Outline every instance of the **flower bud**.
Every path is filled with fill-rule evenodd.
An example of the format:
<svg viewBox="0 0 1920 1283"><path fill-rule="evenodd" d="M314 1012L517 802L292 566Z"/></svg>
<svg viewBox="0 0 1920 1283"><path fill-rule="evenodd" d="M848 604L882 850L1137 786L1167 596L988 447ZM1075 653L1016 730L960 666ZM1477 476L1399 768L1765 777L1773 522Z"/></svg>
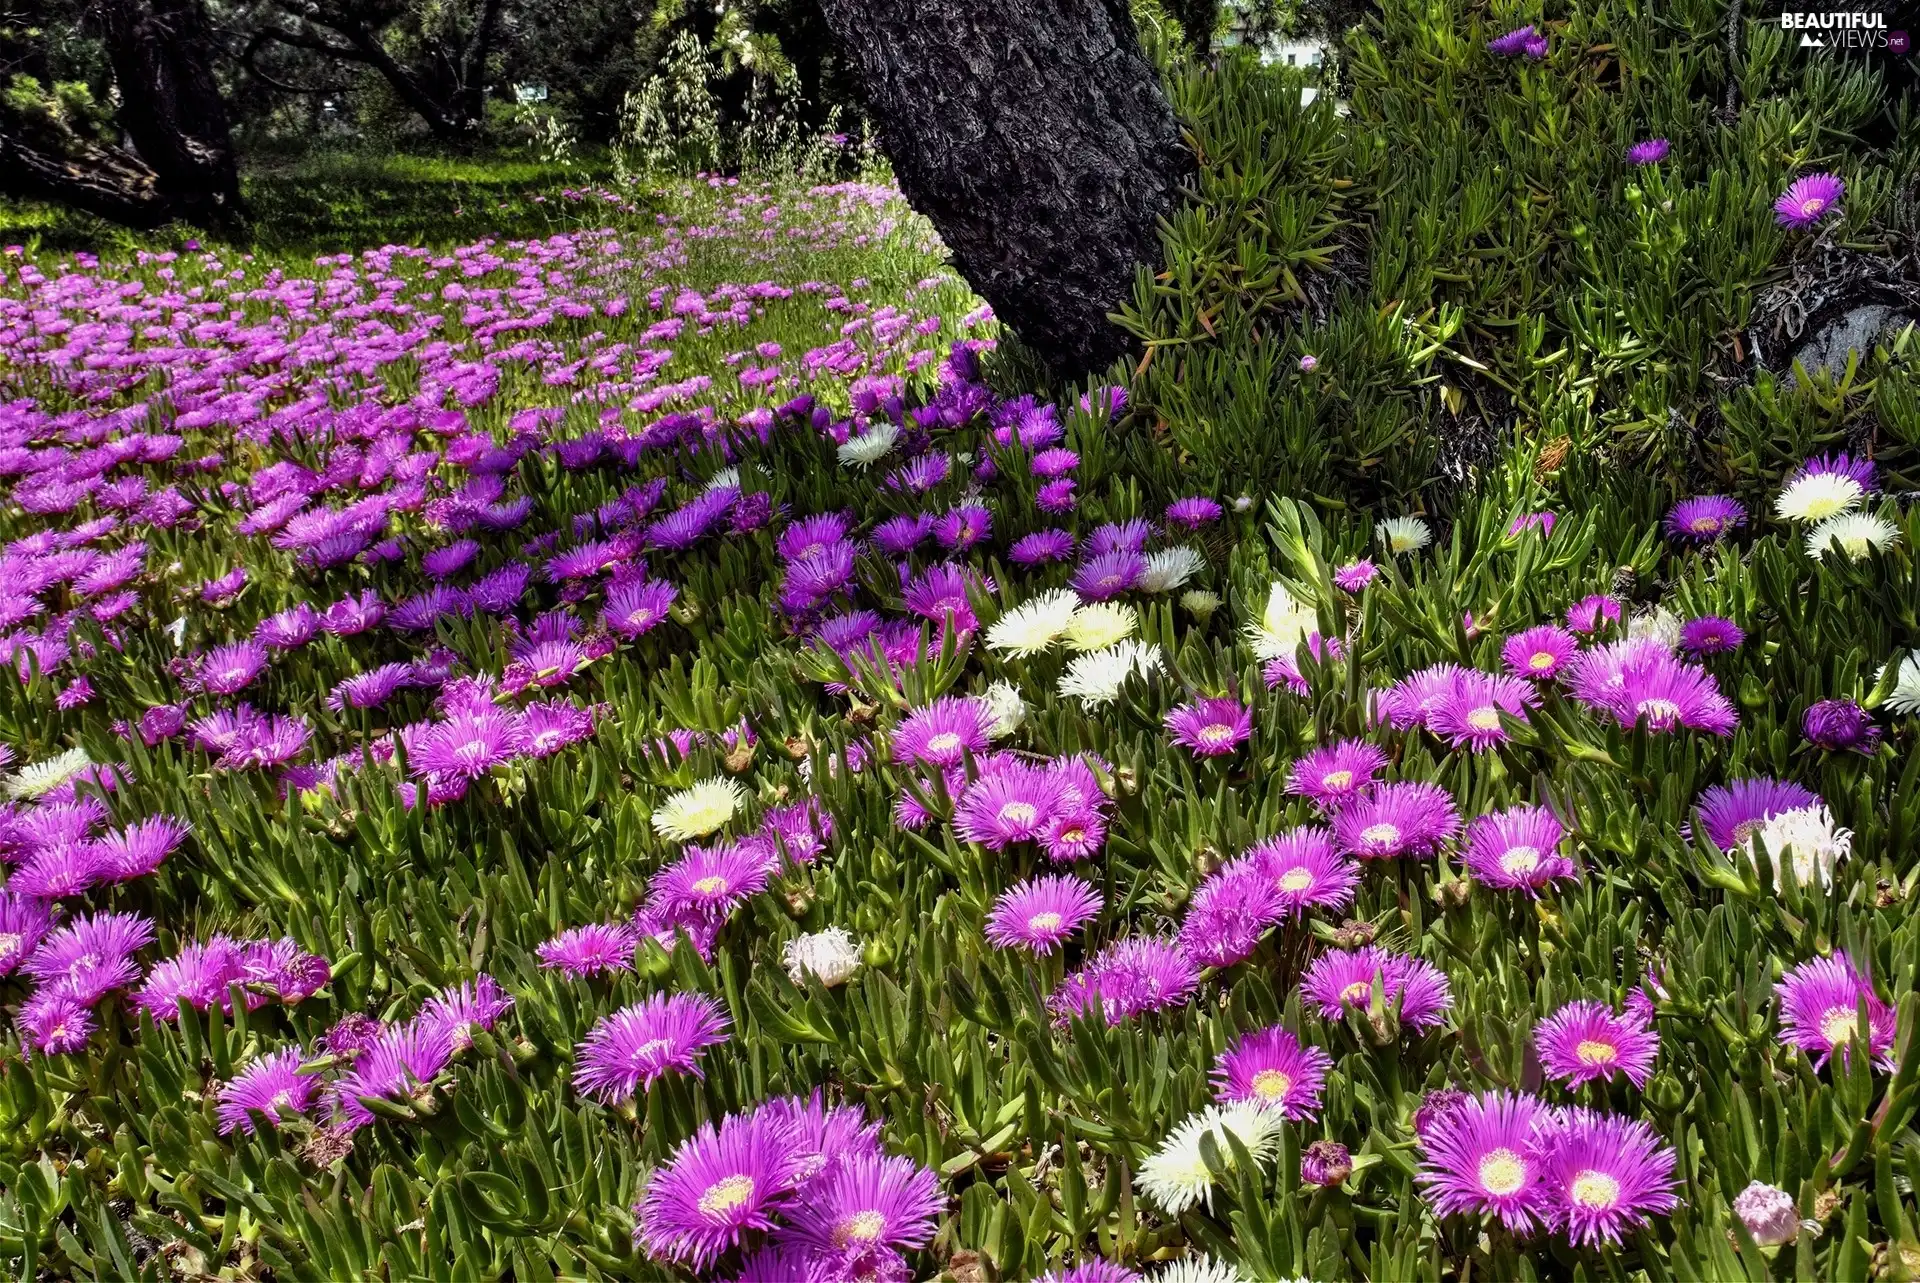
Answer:
<svg viewBox="0 0 1920 1283"><path fill-rule="evenodd" d="M1795 1202L1784 1190L1755 1180L1733 1200L1733 1209L1754 1239L1760 1246L1779 1246L1792 1241L1798 1235L1799 1219Z"/></svg>
<svg viewBox="0 0 1920 1283"><path fill-rule="evenodd" d="M1348 1148L1337 1142L1323 1139L1308 1145L1302 1155L1300 1176L1303 1184L1324 1187L1332 1187L1342 1184L1352 1172L1351 1156Z"/></svg>

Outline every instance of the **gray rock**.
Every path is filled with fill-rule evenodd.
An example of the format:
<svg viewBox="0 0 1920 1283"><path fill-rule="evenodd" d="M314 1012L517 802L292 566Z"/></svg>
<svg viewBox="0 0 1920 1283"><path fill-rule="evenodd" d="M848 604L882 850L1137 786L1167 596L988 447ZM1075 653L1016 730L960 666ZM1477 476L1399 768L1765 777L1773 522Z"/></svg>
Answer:
<svg viewBox="0 0 1920 1283"><path fill-rule="evenodd" d="M1863 359L1869 355L1874 343L1883 336L1919 319L1885 302L1871 302L1858 305L1836 316L1807 335L1792 355L1811 374L1825 372L1836 378L1843 376L1851 353L1858 352Z"/></svg>

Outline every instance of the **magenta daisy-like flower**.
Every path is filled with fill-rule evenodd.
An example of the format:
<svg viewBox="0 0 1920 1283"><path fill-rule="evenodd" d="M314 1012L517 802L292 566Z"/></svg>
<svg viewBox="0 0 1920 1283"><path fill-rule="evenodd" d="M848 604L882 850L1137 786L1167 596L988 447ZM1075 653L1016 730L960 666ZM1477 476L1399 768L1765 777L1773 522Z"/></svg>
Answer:
<svg viewBox="0 0 1920 1283"><path fill-rule="evenodd" d="M1822 1067L1837 1050L1845 1058L1851 1041L1858 1031L1859 1008L1864 1003L1870 1023L1865 1035L1872 1059L1885 1064L1896 1033L1896 1012L1875 994L1869 981L1843 952L1830 957L1816 958L1787 971L1775 988L1780 1010L1780 1042L1816 1056L1815 1068Z"/></svg>
<svg viewBox="0 0 1920 1283"><path fill-rule="evenodd" d="M131 996L134 1004L144 1009L159 1024L178 1019L180 1001L184 1000L194 1009L204 1011L217 1002L226 1005L229 984L240 979L240 950L230 938L217 935L202 943L191 942L183 946L176 956L156 964Z"/></svg>
<svg viewBox="0 0 1920 1283"><path fill-rule="evenodd" d="M630 922L589 924L563 931L537 947L535 951L543 968L560 970L573 977L579 978L632 970L634 953L639 934Z"/></svg>
<svg viewBox="0 0 1920 1283"><path fill-rule="evenodd" d="M114 989L126 986L138 977L140 968L131 955L154 940L155 932L150 919L135 913L100 913L77 919L46 936L37 950L24 961L24 972L45 987L58 989L89 1005Z"/></svg>
<svg viewBox="0 0 1920 1283"><path fill-rule="evenodd" d="M1280 915L1302 916L1309 908L1340 909L1351 903L1361 875L1359 864L1336 853L1330 833L1321 828L1308 826L1257 842L1237 863L1252 867L1273 884Z"/></svg>
<svg viewBox="0 0 1920 1283"><path fill-rule="evenodd" d="M316 1074L301 1074L300 1067L306 1057L297 1045L259 1057L219 1089L216 1110L219 1131L223 1136L238 1130L250 1135L256 1131L256 1118L263 1116L269 1125L277 1126L287 1115L308 1115L324 1083Z"/></svg>
<svg viewBox="0 0 1920 1283"><path fill-rule="evenodd" d="M1804 714L1802 729L1808 740L1816 746L1829 752L1852 751L1871 756L1876 752L1882 733L1865 710L1853 700L1842 698L1819 701L1810 706Z"/></svg>
<svg viewBox="0 0 1920 1283"><path fill-rule="evenodd" d="M1534 26L1528 25L1513 30L1488 42L1488 50L1497 55L1508 57L1524 56L1537 59L1544 56L1546 49L1545 39Z"/></svg>
<svg viewBox="0 0 1920 1283"><path fill-rule="evenodd" d="M1784 813L1822 804L1820 796L1796 783L1765 776L1731 781L1728 785L1710 787L1701 794L1696 804L1700 821L1709 840L1721 851L1732 851L1747 844L1768 820Z"/></svg>
<svg viewBox="0 0 1920 1283"><path fill-rule="evenodd" d="M1567 615L1567 626L1577 633L1588 635L1595 633L1608 624L1620 622L1622 610L1620 602L1609 595L1595 594L1584 598L1569 608Z"/></svg>
<svg viewBox="0 0 1920 1283"><path fill-rule="evenodd" d="M1355 739L1346 739L1314 750L1296 761L1289 774L1286 792L1308 798L1324 812L1333 814L1371 788L1389 760L1385 751L1374 744Z"/></svg>
<svg viewBox="0 0 1920 1283"><path fill-rule="evenodd" d="M1645 166L1655 164L1665 159L1671 150L1669 141L1661 136L1638 142L1630 146L1625 154L1628 162L1637 166Z"/></svg>
<svg viewBox="0 0 1920 1283"><path fill-rule="evenodd" d="M1404 730L1426 726L1434 710L1452 699L1468 671L1457 664L1441 663L1418 671L1397 682L1379 695L1379 707L1394 728Z"/></svg>
<svg viewBox="0 0 1920 1283"><path fill-rule="evenodd" d="M1682 500L1671 509L1666 519L1666 529L1672 537L1699 542L1714 542L1746 523L1746 511L1738 501L1725 496L1709 495Z"/></svg>
<svg viewBox="0 0 1920 1283"><path fill-rule="evenodd" d="M1069 864L1098 855L1103 846L1106 836L1106 824L1100 813L1091 807L1074 806L1057 813L1048 824L1039 841L1052 861L1059 864Z"/></svg>
<svg viewBox="0 0 1920 1283"><path fill-rule="evenodd" d="M1845 191L1845 181L1830 173L1818 173L1804 176L1794 181L1774 203L1776 221L1783 226L1799 228L1810 227L1837 210Z"/></svg>
<svg viewBox="0 0 1920 1283"><path fill-rule="evenodd" d="M936 1174L905 1157L867 1154L846 1160L809 1190L808 1196L798 1202L788 1217L795 1236L832 1262L849 1264L873 1252L923 1247L930 1241L944 1204Z"/></svg>
<svg viewBox="0 0 1920 1283"><path fill-rule="evenodd" d="M1578 652L1579 643L1572 633L1553 625L1542 625L1524 630L1508 638L1502 646L1502 661L1512 676L1538 682L1552 679L1573 660Z"/></svg>
<svg viewBox="0 0 1920 1283"><path fill-rule="evenodd" d="M1475 818L1467 827L1464 860L1473 877L1491 887L1506 890L1521 890L1532 896L1555 880L1569 880L1577 876L1573 862L1558 851L1566 831L1557 817L1545 807L1521 806Z"/></svg>
<svg viewBox="0 0 1920 1283"><path fill-rule="evenodd" d="M1297 653L1278 656L1266 662L1262 670L1263 682L1270 691L1284 684L1291 692L1303 698L1311 695L1311 684L1300 668ZM1338 638L1324 638L1316 631L1306 637L1304 644L1313 661L1318 664L1328 665L1344 657L1346 653L1345 644Z"/></svg>
<svg viewBox="0 0 1920 1283"><path fill-rule="evenodd" d="M1090 557L1117 551L1142 552L1154 533L1151 523L1143 519L1136 518L1124 521L1106 523L1096 528L1089 537L1087 552Z"/></svg>
<svg viewBox="0 0 1920 1283"><path fill-rule="evenodd" d="M641 1002L599 1020L575 1051L574 1085L580 1093L609 1104L629 1099L668 1072L705 1077L698 1061L705 1048L725 1042L731 1026L723 1006L713 998L695 994L656 994Z"/></svg>
<svg viewBox="0 0 1920 1283"><path fill-rule="evenodd" d="M1439 701L1428 714L1425 724L1432 733L1445 739L1455 748L1467 748L1475 752L1485 752L1511 739L1502 722L1502 714L1526 722L1526 709L1536 703L1538 697L1527 683L1515 677L1491 675L1467 669L1458 678L1451 693Z"/></svg>
<svg viewBox="0 0 1920 1283"><path fill-rule="evenodd" d="M1220 519L1223 514L1222 506L1212 499L1202 496L1191 496L1172 501L1165 510L1165 518L1170 525L1189 530L1197 529Z"/></svg>
<svg viewBox="0 0 1920 1283"><path fill-rule="evenodd" d="M97 1025L91 1004L59 987L38 990L22 1004L16 1022L28 1047L43 1054L71 1054L85 1049Z"/></svg>
<svg viewBox="0 0 1920 1283"><path fill-rule="evenodd" d="M1228 755L1252 736L1252 711L1232 698L1206 698L1174 709L1167 714L1164 724L1174 742L1199 756L1207 757Z"/></svg>
<svg viewBox="0 0 1920 1283"><path fill-rule="evenodd" d="M52 927L52 908L48 901L27 897L5 890L0 890L0 978L12 974L26 958L32 955Z"/></svg>
<svg viewBox="0 0 1920 1283"><path fill-rule="evenodd" d="M1200 984L1200 968L1172 941L1151 937L1130 937L1110 944L1084 967L1066 978L1049 1000L1057 1018L1063 1023L1073 1016L1101 1015L1109 1025L1118 1025L1141 1013L1183 1004Z"/></svg>
<svg viewBox="0 0 1920 1283"><path fill-rule="evenodd" d="M1039 1283L1138 1283L1142 1276L1123 1266L1098 1258L1094 1258L1074 1266L1050 1271L1040 1277Z"/></svg>
<svg viewBox="0 0 1920 1283"><path fill-rule="evenodd" d="M968 784L955 809L953 824L955 833L964 840L976 842L994 851L1015 843L1040 838L1067 801L1068 785L1057 773L1014 760Z"/></svg>
<svg viewBox="0 0 1920 1283"><path fill-rule="evenodd" d="M1362 558L1337 568L1333 573L1333 584L1342 591L1353 595L1362 592L1379 575L1379 569L1370 558Z"/></svg>
<svg viewBox="0 0 1920 1283"><path fill-rule="evenodd" d="M847 1162L860 1157L881 1155L880 1124L871 1122L860 1105L828 1106L817 1088L807 1097L793 1096L772 1098L761 1103L752 1113L785 1135L792 1151L801 1157L795 1183L804 1192L822 1177L831 1175Z"/></svg>
<svg viewBox="0 0 1920 1283"><path fill-rule="evenodd" d="M1718 616L1705 616L1684 622L1680 631L1679 646L1685 652L1696 657L1728 653L1738 649L1745 641L1745 633L1731 621Z"/></svg>
<svg viewBox="0 0 1920 1283"><path fill-rule="evenodd" d="M152 873L181 845L190 831L189 827L171 816L159 815L137 821L119 832L107 834L92 844L93 874L100 882L126 882Z"/></svg>
<svg viewBox="0 0 1920 1283"><path fill-rule="evenodd" d="M610 591L600 616L602 621L610 630L629 638L640 636L665 620L678 594L677 588L665 579L653 579L624 584Z"/></svg>
<svg viewBox="0 0 1920 1283"><path fill-rule="evenodd" d="M1659 1047L1658 1034L1634 1014L1620 1015L1604 1004L1585 999L1567 1003L1535 1027L1535 1045L1543 1068L1548 1075L1574 1089L1587 1082L1623 1074L1637 1088L1644 1088Z"/></svg>
<svg viewBox="0 0 1920 1283"><path fill-rule="evenodd" d="M1019 565L1029 565L1065 561L1073 555L1075 544L1074 536L1065 530L1048 529L1029 534L1014 542L1009 552L1010 560Z"/></svg>
<svg viewBox="0 0 1920 1283"><path fill-rule="evenodd" d="M1537 1211L1550 1226L1564 1233L1574 1244L1594 1247L1620 1244L1628 1232L1647 1223L1650 1214L1670 1214L1679 1204L1674 1192L1676 1156L1645 1122L1576 1107L1554 1120L1543 1136Z"/></svg>
<svg viewBox="0 0 1920 1283"><path fill-rule="evenodd" d="M1037 954L1048 954L1077 929L1098 916L1105 902L1099 891L1081 879L1065 875L1047 875L1018 883L998 897L986 918L985 939L998 948L1025 947Z"/></svg>
<svg viewBox="0 0 1920 1283"><path fill-rule="evenodd" d="M716 1130L710 1122L701 1126L653 1177L635 1210L635 1241L649 1256L702 1271L739 1242L746 1231L775 1229L777 1216L790 1206L801 1161L783 1127L761 1114L725 1116Z"/></svg>
<svg viewBox="0 0 1920 1283"><path fill-rule="evenodd" d="M1319 1112L1326 1074L1333 1062L1329 1054L1317 1047L1303 1046L1292 1032L1280 1025L1248 1033L1217 1057L1211 1075L1215 1090L1215 1100L1223 1104L1248 1100L1279 1111L1285 1118L1295 1121L1312 1118Z"/></svg>
<svg viewBox="0 0 1920 1283"><path fill-rule="evenodd" d="M1369 860L1433 854L1459 831L1460 819L1451 795L1437 785L1421 781L1381 783L1332 817L1333 834L1340 850Z"/></svg>
<svg viewBox="0 0 1920 1283"><path fill-rule="evenodd" d="M1179 946L1191 959L1207 967L1225 967L1243 960L1253 952L1268 929L1286 915L1274 882L1247 861L1237 861L1203 880L1195 892L1178 931Z"/></svg>
<svg viewBox="0 0 1920 1283"><path fill-rule="evenodd" d="M1670 732L1683 727L1731 736L1738 716L1706 670L1681 662L1654 641L1631 641L1584 652L1569 669L1568 686L1575 699L1598 711L1610 714L1628 730L1641 723L1653 732Z"/></svg>
<svg viewBox="0 0 1920 1283"><path fill-rule="evenodd" d="M1143 553L1127 548L1118 548L1089 556L1076 570L1070 580L1070 586L1084 598L1095 601L1104 601L1136 588L1146 573L1147 563Z"/></svg>
<svg viewBox="0 0 1920 1283"><path fill-rule="evenodd" d="M521 749L519 726L509 714L497 710L460 713L433 727L412 752L409 765L416 774L475 779L512 759Z"/></svg>
<svg viewBox="0 0 1920 1283"><path fill-rule="evenodd" d="M1470 1097L1423 1133L1424 1158L1415 1179L1439 1216L1492 1214L1511 1230L1528 1231L1546 1216L1545 1179L1548 1163L1538 1152L1541 1133L1552 1123L1549 1111L1533 1097L1499 1092Z"/></svg>
<svg viewBox="0 0 1920 1283"><path fill-rule="evenodd" d="M200 683L208 692L219 695L232 694L249 685L266 667L268 654L265 646L252 640L214 647L205 655L198 674Z"/></svg>
<svg viewBox="0 0 1920 1283"><path fill-rule="evenodd" d="M1370 1002L1376 977L1380 980L1384 1004L1390 1011L1398 1000L1400 1024L1422 1031L1442 1024L1453 1003L1447 977L1426 960L1368 945L1356 950L1330 949L1315 959L1301 979L1300 990L1304 997L1317 1005L1323 1019L1340 1020L1349 1004L1364 1011Z"/></svg>
<svg viewBox="0 0 1920 1283"><path fill-rule="evenodd" d="M896 729L892 740L893 760L900 764L916 763L944 767L960 766L968 753L981 754L988 748L993 716L979 699L949 696L938 698L926 707L911 712Z"/></svg>
<svg viewBox="0 0 1920 1283"><path fill-rule="evenodd" d="M738 904L765 888L769 872L763 851L747 844L721 843L710 848L690 846L680 860L658 872L650 886L649 907L672 917L698 916L717 922L726 918Z"/></svg>
<svg viewBox="0 0 1920 1283"><path fill-rule="evenodd" d="M352 1070L333 1081L329 1094L333 1124L348 1131L372 1124L376 1117L364 1102L365 1097L397 1101L435 1078L451 1060L455 1050L446 1027L413 1022L383 1032L357 1056Z"/></svg>
<svg viewBox="0 0 1920 1283"><path fill-rule="evenodd" d="M498 1021L513 1005L514 999L489 975L481 973L472 980L442 990L422 1005L414 1023L418 1026L442 1031L453 1051L460 1051L471 1045L473 1030L492 1030Z"/></svg>

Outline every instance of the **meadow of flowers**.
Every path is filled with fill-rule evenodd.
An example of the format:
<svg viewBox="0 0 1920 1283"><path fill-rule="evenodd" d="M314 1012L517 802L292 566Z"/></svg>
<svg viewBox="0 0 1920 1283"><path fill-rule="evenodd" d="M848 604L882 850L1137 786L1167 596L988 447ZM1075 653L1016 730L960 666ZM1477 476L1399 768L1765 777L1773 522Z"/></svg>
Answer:
<svg viewBox="0 0 1920 1283"><path fill-rule="evenodd" d="M1356 294L1316 320L1334 250L1295 260L1304 282L1202 317L1219 350L1168 335L1152 281L1129 319L1150 345L1137 367L1052 395L1012 384L993 322L889 188L856 184L801 190L714 180L648 194L555 193L572 231L293 260L191 243L118 261L11 251L0 263L4 811L0 809L0 1259L17 1278L510 1278L1238 1280L1904 1278L1920 1271L1920 927L1910 909L1920 874L1920 585L1908 340L1835 379L1705 384L1731 426L1704 461L1647 446L1595 390L1652 378L1603 335L1560 335L1605 370L1567 386L1535 330L1515 430L1443 485L1430 475L1476 333L1454 313L1386 310ZM1282 306L1299 309L1265 355L1264 398L1337 417L1325 459L1298 454L1286 410L1266 432L1196 413L1208 364ZM1830 250L1849 192L1840 167L1780 166L1742 205L1781 264ZM1177 94L1203 148L1202 195L1225 181L1203 91L1273 104L1283 135L1342 128L1230 67ZM1534 76L1565 32L1479 30L1444 55L1488 79ZM1610 150L1622 175L1683 159L1679 128ZM1169 229L1169 280L1193 269L1207 204ZM1434 411L1360 449L1371 422L1426 406Z"/></svg>

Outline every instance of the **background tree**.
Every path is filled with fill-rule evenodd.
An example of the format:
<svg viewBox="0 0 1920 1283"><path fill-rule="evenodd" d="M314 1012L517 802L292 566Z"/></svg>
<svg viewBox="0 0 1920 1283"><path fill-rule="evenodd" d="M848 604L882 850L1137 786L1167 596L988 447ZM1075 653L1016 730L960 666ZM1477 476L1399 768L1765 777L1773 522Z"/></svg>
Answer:
<svg viewBox="0 0 1920 1283"><path fill-rule="evenodd" d="M823 0L825 18L850 54L903 193L938 229L966 278L1027 344L1060 373L1077 373L1106 364L1126 349L1124 336L1108 319L1129 297L1137 269L1158 257L1157 225L1193 166L1153 66L1143 53L1125 0L1007 0L986 6L961 0Z"/></svg>

